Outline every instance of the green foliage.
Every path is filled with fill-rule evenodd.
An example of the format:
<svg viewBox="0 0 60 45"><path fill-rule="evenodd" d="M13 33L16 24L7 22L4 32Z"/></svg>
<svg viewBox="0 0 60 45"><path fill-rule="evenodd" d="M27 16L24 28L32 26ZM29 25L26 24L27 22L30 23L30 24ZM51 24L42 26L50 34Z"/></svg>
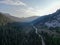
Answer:
<svg viewBox="0 0 60 45"><path fill-rule="evenodd" d="M60 45L60 37L53 35L51 35L51 36L46 33L44 34L45 38L45 41L46 45Z"/></svg>
<svg viewBox="0 0 60 45"><path fill-rule="evenodd" d="M41 45L41 39L38 35L37 36L33 30L32 29L32 34L31 32L28 34L25 33L23 29L20 25L17 25L13 23L14 24L8 24L4 26L0 26L0 45Z"/></svg>

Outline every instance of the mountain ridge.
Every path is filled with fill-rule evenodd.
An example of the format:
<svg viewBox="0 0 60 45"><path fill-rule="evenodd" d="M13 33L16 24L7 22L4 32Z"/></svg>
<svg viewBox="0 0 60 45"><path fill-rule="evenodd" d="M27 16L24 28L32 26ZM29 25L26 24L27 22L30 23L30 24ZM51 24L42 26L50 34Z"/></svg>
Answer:
<svg viewBox="0 0 60 45"><path fill-rule="evenodd" d="M38 16L34 16L23 18L16 17L14 16L9 15L11 14L5 13L0 12L3 16L7 16L6 17L11 19L12 20L16 22L30 22L38 18Z"/></svg>
<svg viewBox="0 0 60 45"><path fill-rule="evenodd" d="M55 13L49 14L50 15L42 16L42 17L40 17L33 21L32 23L35 25L40 25L43 26L44 24L45 26L49 26L47 24L48 21L50 23L50 27L51 27L51 23L52 21L56 21L57 22L57 24L55 23L55 24L52 24L52 25L55 25L55 24L57 25L58 23L60 23L60 9L58 9L56 12L54 12ZM55 27L57 27L55 26Z"/></svg>

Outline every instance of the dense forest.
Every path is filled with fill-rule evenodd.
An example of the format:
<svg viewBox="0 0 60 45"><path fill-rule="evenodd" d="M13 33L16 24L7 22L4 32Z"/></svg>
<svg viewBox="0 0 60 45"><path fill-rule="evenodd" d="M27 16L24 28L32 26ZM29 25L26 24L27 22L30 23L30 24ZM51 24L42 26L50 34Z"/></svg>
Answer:
<svg viewBox="0 0 60 45"><path fill-rule="evenodd" d="M40 37L35 33L34 29L27 34L25 32L21 26L19 26L21 25L17 26L13 24L8 24L4 26L0 26L0 45L42 45L41 37ZM42 32L38 34L41 34L44 39L46 45L60 45L60 35L59 37L54 35L49 35L48 33L47 33Z"/></svg>
<svg viewBox="0 0 60 45"><path fill-rule="evenodd" d="M34 21L29 23L27 24L28 23L23 23L23 24L20 22L16 22L5 16L4 14L0 13L0 45L56 45L60 45L60 27L56 27L54 28L52 27L48 28L47 26L43 25L42 24L46 21L43 19L48 19L46 17L42 18L39 18L39 20L34 20L38 23L35 23ZM30 24L34 22L35 24L36 25L30 25ZM40 22L41 20L40 19L44 20L42 22L41 24ZM48 15L48 17L49 17L49 16ZM39 23L40 23L40 24L39 25ZM43 43L44 43L45 44L43 44Z"/></svg>
<svg viewBox="0 0 60 45"><path fill-rule="evenodd" d="M22 27L20 26L16 26L12 24L13 25L10 24L8 24L4 26L0 26L0 45L41 45L41 38L38 37L38 35L36 35L34 31L30 32L28 33L30 34L25 34L25 32L24 32Z"/></svg>

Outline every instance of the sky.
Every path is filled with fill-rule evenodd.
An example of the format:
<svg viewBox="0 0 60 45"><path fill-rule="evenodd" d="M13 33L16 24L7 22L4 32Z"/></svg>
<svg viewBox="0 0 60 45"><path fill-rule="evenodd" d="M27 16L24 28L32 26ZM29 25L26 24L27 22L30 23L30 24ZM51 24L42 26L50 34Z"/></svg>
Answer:
<svg viewBox="0 0 60 45"><path fill-rule="evenodd" d="M58 9L60 9L60 0L0 0L0 12L7 13L13 16L20 17L24 17L37 16L42 16L47 15L53 13Z"/></svg>

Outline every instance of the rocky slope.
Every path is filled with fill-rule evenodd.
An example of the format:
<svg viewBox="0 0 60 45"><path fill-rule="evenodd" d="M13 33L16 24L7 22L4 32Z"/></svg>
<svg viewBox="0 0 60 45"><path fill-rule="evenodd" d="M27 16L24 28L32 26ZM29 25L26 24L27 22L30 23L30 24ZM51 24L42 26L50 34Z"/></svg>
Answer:
<svg viewBox="0 0 60 45"><path fill-rule="evenodd" d="M4 15L3 13L0 13L0 25L4 25L8 23L12 23L14 21Z"/></svg>
<svg viewBox="0 0 60 45"><path fill-rule="evenodd" d="M54 27L60 27L60 9L58 10L52 14L51 14L44 16L41 17L33 21L33 24L37 26L41 26Z"/></svg>

